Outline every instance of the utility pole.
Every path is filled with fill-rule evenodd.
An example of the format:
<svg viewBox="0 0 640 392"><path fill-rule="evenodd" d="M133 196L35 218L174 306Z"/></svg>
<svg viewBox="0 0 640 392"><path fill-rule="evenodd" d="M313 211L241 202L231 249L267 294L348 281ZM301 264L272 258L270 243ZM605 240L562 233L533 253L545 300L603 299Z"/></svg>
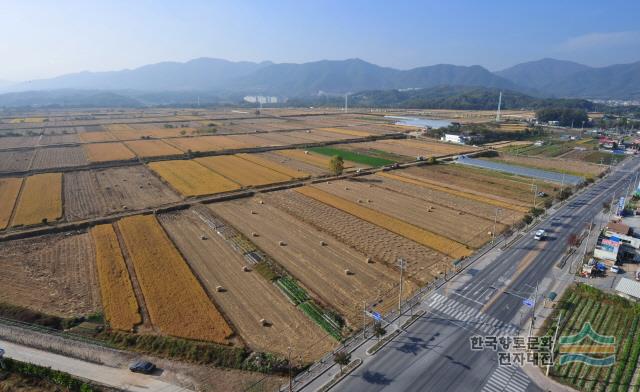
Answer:
<svg viewBox="0 0 640 392"><path fill-rule="evenodd" d="M363 334L362 336L364 341L366 338L366 320L367 316L366 307L366 302L367 301L363 300Z"/></svg>
<svg viewBox="0 0 640 392"><path fill-rule="evenodd" d="M344 108L344 112L347 113L348 109L348 94L349 93L345 94L345 101Z"/></svg>
<svg viewBox="0 0 640 392"><path fill-rule="evenodd" d="M502 92L500 92L499 95L499 99L497 111L496 116L496 121L497 123L500 122L501 112L501 108Z"/></svg>
<svg viewBox="0 0 640 392"><path fill-rule="evenodd" d="M286 349L288 349L288 363L289 383L289 391L292 392L293 390L292 368L291 363L291 346L290 346Z"/></svg>
<svg viewBox="0 0 640 392"><path fill-rule="evenodd" d="M398 265L400 270L400 276L399 297L398 306L399 316L401 313L402 300L403 288L403 272L406 267L406 263L404 259L399 257L398 261Z"/></svg>
<svg viewBox="0 0 640 392"><path fill-rule="evenodd" d="M536 200L538 191L538 187L537 184L533 183L532 183L533 199L533 209L537 208L536 207Z"/></svg>
<svg viewBox="0 0 640 392"><path fill-rule="evenodd" d="M492 234L492 240L491 244L493 245L495 240L495 235L497 222L498 214L501 210L500 208L496 208L494 219Z"/></svg>
<svg viewBox="0 0 640 392"><path fill-rule="evenodd" d="M529 330L528 337L530 337L532 332L535 320L535 312L537 304L538 290L538 282L536 282L536 288L535 293L532 310L532 314L530 326Z"/></svg>

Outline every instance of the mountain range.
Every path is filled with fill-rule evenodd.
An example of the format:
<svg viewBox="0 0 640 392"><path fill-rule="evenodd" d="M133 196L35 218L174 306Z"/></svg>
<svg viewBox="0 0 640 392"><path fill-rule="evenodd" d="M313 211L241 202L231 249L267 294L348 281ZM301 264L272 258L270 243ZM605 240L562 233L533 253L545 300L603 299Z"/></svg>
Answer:
<svg viewBox="0 0 640 392"><path fill-rule="evenodd" d="M79 90L96 90L113 92L136 97L146 94L157 98L161 95L174 96L206 94L227 99L237 99L245 95L272 95L289 98L338 95L373 90L395 90L426 89L441 86L480 87L510 90L538 97L556 97L612 99L640 99L640 62L596 68L568 61L549 59L523 63L494 73L479 65L465 66L442 64L403 70L380 66L358 59L336 60L325 60L300 64L263 62L233 62L221 59L201 58L182 63L166 62L149 65L129 70L102 72L83 72L64 75L58 77L0 86L0 91L13 92L49 91L67 89L77 95Z"/></svg>

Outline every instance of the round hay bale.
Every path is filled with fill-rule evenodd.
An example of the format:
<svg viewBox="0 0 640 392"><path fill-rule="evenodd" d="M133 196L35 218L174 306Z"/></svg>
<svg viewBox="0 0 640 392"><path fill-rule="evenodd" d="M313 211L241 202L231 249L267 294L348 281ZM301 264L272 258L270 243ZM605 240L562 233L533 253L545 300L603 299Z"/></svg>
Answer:
<svg viewBox="0 0 640 392"><path fill-rule="evenodd" d="M216 292L224 292L227 290L222 286L216 286Z"/></svg>
<svg viewBox="0 0 640 392"><path fill-rule="evenodd" d="M325 241L321 240L320 243L321 246L326 246L327 245Z"/></svg>
<svg viewBox="0 0 640 392"><path fill-rule="evenodd" d="M258 214L253 210L252 210L249 212L253 215Z"/></svg>
<svg viewBox="0 0 640 392"><path fill-rule="evenodd" d="M263 203L264 205L264 201L263 200L259 200L259 202L258 203L262 205Z"/></svg>
<svg viewBox="0 0 640 392"><path fill-rule="evenodd" d="M201 240L206 240L209 238L205 235L203 233L200 237Z"/></svg>
<svg viewBox="0 0 640 392"><path fill-rule="evenodd" d="M258 233L254 232L251 233L252 237L257 237L260 235Z"/></svg>
<svg viewBox="0 0 640 392"><path fill-rule="evenodd" d="M345 275L353 275L353 272L348 269L345 269L344 271Z"/></svg>
<svg viewBox="0 0 640 392"><path fill-rule="evenodd" d="M251 272L251 269L247 266L243 266L242 269L243 272Z"/></svg>
<svg viewBox="0 0 640 392"><path fill-rule="evenodd" d="M280 246L286 246L286 243L283 241L279 241L278 244Z"/></svg>
<svg viewBox="0 0 640 392"><path fill-rule="evenodd" d="M366 263L368 264L372 264L373 262L373 261L371 257L367 257L366 259Z"/></svg>

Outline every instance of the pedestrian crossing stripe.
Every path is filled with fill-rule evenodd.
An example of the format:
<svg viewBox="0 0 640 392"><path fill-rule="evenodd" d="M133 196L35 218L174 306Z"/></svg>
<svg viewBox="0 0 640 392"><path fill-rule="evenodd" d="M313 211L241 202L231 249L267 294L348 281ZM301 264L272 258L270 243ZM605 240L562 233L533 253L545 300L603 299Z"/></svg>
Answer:
<svg viewBox="0 0 640 392"><path fill-rule="evenodd" d="M525 392L531 382L519 367L512 366L499 366L491 375L482 389L482 392Z"/></svg>

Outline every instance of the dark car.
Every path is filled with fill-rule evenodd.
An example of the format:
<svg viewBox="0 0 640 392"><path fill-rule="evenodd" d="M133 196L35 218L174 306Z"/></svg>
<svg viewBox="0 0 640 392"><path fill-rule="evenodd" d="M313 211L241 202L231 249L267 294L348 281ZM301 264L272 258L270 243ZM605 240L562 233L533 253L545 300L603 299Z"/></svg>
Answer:
<svg viewBox="0 0 640 392"><path fill-rule="evenodd" d="M129 370L132 372L136 373L151 374L156 368L156 367L153 363L146 361L139 361L130 365Z"/></svg>

